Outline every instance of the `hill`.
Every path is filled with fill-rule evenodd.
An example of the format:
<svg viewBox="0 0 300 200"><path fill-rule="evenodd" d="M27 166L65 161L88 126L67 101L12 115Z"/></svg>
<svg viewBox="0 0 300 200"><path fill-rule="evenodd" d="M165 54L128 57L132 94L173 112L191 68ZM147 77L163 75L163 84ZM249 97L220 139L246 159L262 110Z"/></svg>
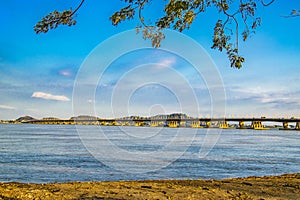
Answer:
<svg viewBox="0 0 300 200"><path fill-rule="evenodd" d="M30 116L23 116L25 117L21 117L15 120L18 122L24 122L36 120L36 119Z"/></svg>

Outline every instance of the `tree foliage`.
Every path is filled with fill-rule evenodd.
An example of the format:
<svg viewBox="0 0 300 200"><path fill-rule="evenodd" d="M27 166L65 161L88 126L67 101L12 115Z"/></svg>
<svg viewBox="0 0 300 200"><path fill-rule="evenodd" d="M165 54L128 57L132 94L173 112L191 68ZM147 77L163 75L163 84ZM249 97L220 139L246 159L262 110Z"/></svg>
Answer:
<svg viewBox="0 0 300 200"><path fill-rule="evenodd" d="M72 14L72 10L66 10L62 12L56 10L50 13L46 16L39 22L38 22L34 28L34 31L37 33L41 33L41 32L45 33L48 32L49 29L57 28L59 24L71 26L76 24L76 20L73 19Z"/></svg>
<svg viewBox="0 0 300 200"><path fill-rule="evenodd" d="M163 8L164 14L157 19L154 23L150 24L146 23L147 19L144 19L143 12L150 3L155 3L155 1L149 0L121 0L124 2L125 6L111 15L110 19L113 25L116 26L122 22L136 18L138 18L140 23L137 27L137 32L143 32L143 38L151 40L153 47L160 47L162 41L165 37L162 30L169 28L176 30L180 32L190 28L195 19L206 12L216 12L220 18L216 21L213 32L211 48L221 51L225 51L232 67L237 68L241 68L245 60L239 53L239 39L246 41L251 34L255 33L256 28L262 23L260 17L256 16L256 11L258 4L265 6L271 5L276 0L271 0L268 2L264 2L264 0L168 0ZM75 14L85 1L81 0L81 3L73 12L72 9L60 12L56 11L50 13L34 26L35 33L45 33L49 30L55 28L59 25L66 25L71 26L76 24ZM300 16L300 11L295 10L291 12L291 16Z"/></svg>
<svg viewBox="0 0 300 200"><path fill-rule="evenodd" d="M286 17L299 17L300 15L300 10L294 10L296 9L292 10L292 11L289 16L283 16Z"/></svg>
<svg viewBox="0 0 300 200"><path fill-rule="evenodd" d="M82 0L78 7L73 11L72 8L68 10L65 10L61 12L56 10L43 17L41 21L40 21L34 26L34 30L37 34L42 33L47 33L50 29L54 29L58 27L60 25L67 25L69 26L76 25L76 21L75 18L74 20L75 14L80 8L83 5L84 1L85 0Z"/></svg>

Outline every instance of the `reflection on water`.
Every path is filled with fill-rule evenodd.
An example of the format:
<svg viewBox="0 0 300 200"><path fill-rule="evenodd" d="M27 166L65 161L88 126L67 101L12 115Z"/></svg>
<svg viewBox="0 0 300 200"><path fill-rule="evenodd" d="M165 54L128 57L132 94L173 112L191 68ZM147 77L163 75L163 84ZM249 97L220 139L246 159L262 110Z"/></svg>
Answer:
<svg viewBox="0 0 300 200"><path fill-rule="evenodd" d="M78 181L91 181L157 179L201 179L253 176L270 175L300 172L300 131L284 131L272 130L264 131L242 130L224 130L217 143L207 156L199 159L199 150L206 147L203 142L207 129L199 129L192 143L186 146L185 139L190 141L189 134L195 129L161 129L157 139L153 140L147 137L140 137L136 140L129 140L131 136L124 137L122 130L115 127L105 127L110 134L108 139L122 149L132 152L140 152L144 153L164 150L167 141L174 136L174 131L182 136L176 146L168 149L168 155L173 155L179 149L185 149L184 154L171 164L161 169L146 173L135 174L116 170L95 159L83 145L74 126L38 125L0 125L0 182L14 181L23 182L55 182ZM116 160L110 160L116 166L128 166L137 167L150 165L154 162L162 162L168 164L168 157L163 157L159 160L143 158L139 163L129 158L120 161ZM134 136L144 133L151 132L152 128L130 127L130 131L135 132ZM88 131L92 128L84 125L82 128Z"/></svg>

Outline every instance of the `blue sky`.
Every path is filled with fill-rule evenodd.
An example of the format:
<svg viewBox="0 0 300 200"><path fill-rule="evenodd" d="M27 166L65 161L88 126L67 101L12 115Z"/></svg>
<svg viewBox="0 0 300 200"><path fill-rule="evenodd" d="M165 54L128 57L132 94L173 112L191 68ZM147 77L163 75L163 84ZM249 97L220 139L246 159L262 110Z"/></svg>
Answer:
<svg viewBox="0 0 300 200"><path fill-rule="evenodd" d="M33 30L34 24L50 11L67 9L74 6L81 1L64 1L54 0L34 1L30 0L24 1L11 0L1 2L0 10L1 24L0 35L0 119L14 119L20 116L29 115L37 118L48 117L70 118L73 114L73 90L80 67L92 50L104 41L116 34L135 28L138 22L134 20L122 23L117 27L112 26L108 18L115 11L123 6L122 2L117 0L110 4L104 4L100 1L87 1L80 10L77 17L78 24L73 27L61 27L46 34L36 35ZM245 43L240 42L240 52L246 58L246 62L241 70L230 68L225 54L210 49L214 25L219 16L214 12L199 16L189 30L183 31L186 35L202 45L214 61L223 81L226 97L226 110L227 116L280 116L285 117L300 116L300 39L299 18L281 18L295 8L299 9L299 5L294 1L284 2L278 0L268 8L259 7L257 12L262 18L262 26L258 28L256 33ZM185 112L193 116L200 115L205 116L211 114L211 105L210 92L203 78L196 76L192 66L184 58L162 50L148 49L128 53L119 57L108 68L101 80L94 85L95 93L93 97L83 94L79 102L81 114L96 114L101 117L114 117L108 107L112 105L116 116L127 115L152 115L160 113ZM188 101L180 102L179 97L186 93L181 84L176 84L176 80L173 75L166 75L171 69L185 78L194 91L198 102L199 109L195 111ZM149 76L154 76L158 79L165 79L175 88L176 92L155 83L137 87L128 100L121 95L124 84L129 87ZM160 4L152 3L151 12L146 12L147 16L155 19L162 8ZM111 46L111 50L130 43L130 39ZM121 92L116 97L120 103L112 104L112 96L115 91ZM167 66L169 71L158 74L159 66ZM86 107L91 104L95 108L93 113ZM174 44L179 46L183 44L174 38ZM144 71L136 66L146 67ZM194 49L190 49L192 55Z"/></svg>

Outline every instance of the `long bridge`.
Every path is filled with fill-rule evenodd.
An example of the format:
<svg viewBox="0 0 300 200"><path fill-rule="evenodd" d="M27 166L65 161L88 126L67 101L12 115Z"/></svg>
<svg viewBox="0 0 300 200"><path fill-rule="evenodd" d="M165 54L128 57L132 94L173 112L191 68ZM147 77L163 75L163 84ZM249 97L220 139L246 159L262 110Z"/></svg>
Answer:
<svg viewBox="0 0 300 200"><path fill-rule="evenodd" d="M22 123L43 124L55 124L88 125L116 126L139 126L162 127L167 127L176 128L180 127L203 128L221 128L223 129L232 128L234 127L229 125L229 122L237 122L238 124L235 128L242 129L246 129L265 130L270 129L262 124L265 122L273 122L282 123L281 129L286 130L300 130L300 118L268 118L264 117L258 118L253 118L249 117L243 118L234 117L228 118L209 118L211 117L203 118L160 118L134 117L130 118L110 119L93 118L61 120L60 119L36 120L26 121ZM245 122L251 124L246 126ZM295 125L290 128L291 123Z"/></svg>

